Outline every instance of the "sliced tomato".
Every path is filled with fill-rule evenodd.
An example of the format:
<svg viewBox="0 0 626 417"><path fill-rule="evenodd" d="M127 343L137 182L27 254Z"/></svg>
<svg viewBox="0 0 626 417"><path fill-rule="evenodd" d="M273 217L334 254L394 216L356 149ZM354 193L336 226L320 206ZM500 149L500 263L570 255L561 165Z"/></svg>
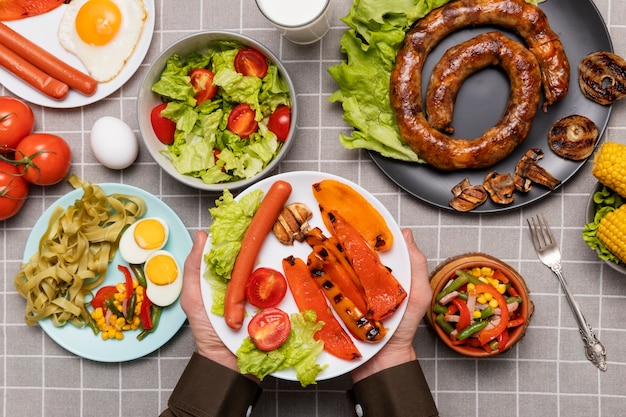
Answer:
<svg viewBox="0 0 626 417"><path fill-rule="evenodd" d="M270 115L268 122L268 128L271 132L275 134L278 140L282 142L285 142L288 136L290 127L290 107L283 105L277 107L275 111Z"/></svg>
<svg viewBox="0 0 626 417"><path fill-rule="evenodd" d="M255 118L256 114L254 110L246 103L241 103L234 107L230 114L229 114L227 126L230 131L238 135L244 140L257 131L258 127L258 123Z"/></svg>
<svg viewBox="0 0 626 417"><path fill-rule="evenodd" d="M111 297L118 292L115 285L105 286L100 288L97 292L93 299L91 300L91 304L94 309L96 309L104 306L105 301Z"/></svg>
<svg viewBox="0 0 626 417"><path fill-rule="evenodd" d="M201 105L204 101L212 99L218 91L218 87L213 84L214 75L213 72L205 68L194 68L189 75L191 84L197 92L194 96L196 100L196 105Z"/></svg>
<svg viewBox="0 0 626 417"><path fill-rule="evenodd" d="M262 267L254 270L248 279L246 287L246 296L249 303L257 307L262 308L274 307L279 304L286 294L287 288L287 283L285 278L282 273L271 268Z"/></svg>
<svg viewBox="0 0 626 417"><path fill-rule="evenodd" d="M248 333L252 341L259 350L268 351L274 350L281 346L288 338L291 330L291 326L289 317L287 313L277 308L273 307L262 310L252 318L248 326Z"/></svg>
<svg viewBox="0 0 626 417"><path fill-rule="evenodd" d="M250 48L246 48L238 51L234 61L235 70L245 76L256 76L263 79L267 74L268 68L268 64L264 55L256 49Z"/></svg>
<svg viewBox="0 0 626 417"><path fill-rule="evenodd" d="M167 145L174 143L174 135L176 128L176 124L171 120L163 116L162 116L161 112L167 107L167 103L161 103L152 109L150 118L154 133L161 142Z"/></svg>

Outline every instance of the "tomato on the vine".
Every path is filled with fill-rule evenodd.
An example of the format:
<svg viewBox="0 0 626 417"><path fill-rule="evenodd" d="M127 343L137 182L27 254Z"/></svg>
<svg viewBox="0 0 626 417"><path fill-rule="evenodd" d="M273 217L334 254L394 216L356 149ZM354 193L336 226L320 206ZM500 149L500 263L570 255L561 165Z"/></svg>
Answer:
<svg viewBox="0 0 626 417"><path fill-rule="evenodd" d="M256 132L258 128L258 123L255 118L256 114L254 110L246 103L241 103L234 107L229 115L227 125L228 129L232 132L238 135L243 139L247 138L252 134Z"/></svg>
<svg viewBox="0 0 626 417"><path fill-rule="evenodd" d="M250 48L246 48L238 51L237 55L235 57L234 62L235 70L245 76L256 76L263 79L267 74L268 68L268 64L264 55L256 49Z"/></svg>
<svg viewBox="0 0 626 417"><path fill-rule="evenodd" d="M17 167L5 161L0 161L0 220L5 220L13 216L18 213L24 204L28 195L29 189L28 183L21 176Z"/></svg>
<svg viewBox="0 0 626 417"><path fill-rule="evenodd" d="M262 267L254 270L247 281L246 288L246 295L248 302L254 306L261 308L273 307L279 304L286 294L287 288L287 283L285 278L282 273L271 268Z"/></svg>
<svg viewBox="0 0 626 417"><path fill-rule="evenodd" d="M196 100L196 105L201 105L204 101L212 99L218 91L218 87L213 84L214 75L213 72L205 68L194 68L189 75L191 84L197 92L194 96Z"/></svg>
<svg viewBox="0 0 626 417"><path fill-rule="evenodd" d="M152 128L159 141L167 145L174 143L174 136L176 128L176 123L169 119L161 115L162 110L167 107L167 103L161 103L153 108L150 115Z"/></svg>
<svg viewBox="0 0 626 417"><path fill-rule="evenodd" d="M20 100L11 97L3 96L0 99L0 152L12 152L23 138L32 133L35 123L34 115L31 108L25 103Z"/></svg>
<svg viewBox="0 0 626 417"><path fill-rule="evenodd" d="M275 110L270 116L268 120L268 128L271 132L275 134L278 140L282 142L285 142L288 136L290 127L291 116L290 111L290 107L283 105L279 105Z"/></svg>
<svg viewBox="0 0 626 417"><path fill-rule="evenodd" d="M248 333L251 340L259 350L268 351L274 350L281 346L288 338L291 330L291 325L289 317L287 313L275 307L263 309L252 318L248 326Z"/></svg>
<svg viewBox="0 0 626 417"><path fill-rule="evenodd" d="M58 183L66 177L70 170L71 166L71 149L64 139L56 135L44 133L35 133L25 137L17 146L15 154L15 162L20 172L25 180L33 184L42 185L50 185Z"/></svg>

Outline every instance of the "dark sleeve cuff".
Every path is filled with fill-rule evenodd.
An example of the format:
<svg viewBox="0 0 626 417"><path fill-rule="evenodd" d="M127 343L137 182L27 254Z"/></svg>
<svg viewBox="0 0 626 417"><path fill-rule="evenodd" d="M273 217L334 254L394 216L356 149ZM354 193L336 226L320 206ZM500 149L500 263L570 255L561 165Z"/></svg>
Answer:
<svg viewBox="0 0 626 417"><path fill-rule="evenodd" d="M234 371L198 354L194 353L190 359L168 402L169 409L164 412L161 416L192 417L240 417L249 415L262 390L259 385L250 379Z"/></svg>
<svg viewBox="0 0 626 417"><path fill-rule="evenodd" d="M415 360L376 373L356 383L348 393L348 398L353 406L354 416L374 417L378 416L395 417L435 417L439 415L427 382L424 376L419 362Z"/></svg>

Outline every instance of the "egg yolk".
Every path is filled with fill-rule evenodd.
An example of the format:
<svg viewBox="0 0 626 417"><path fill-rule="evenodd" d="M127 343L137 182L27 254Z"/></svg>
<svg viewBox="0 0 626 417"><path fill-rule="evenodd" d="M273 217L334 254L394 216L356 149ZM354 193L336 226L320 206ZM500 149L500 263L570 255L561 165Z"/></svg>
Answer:
<svg viewBox="0 0 626 417"><path fill-rule="evenodd" d="M179 272L175 261L170 256L164 255L156 255L147 262L145 266L145 273L147 278L156 285L166 285L172 283L177 279Z"/></svg>
<svg viewBox="0 0 626 417"><path fill-rule="evenodd" d="M140 248L149 250L153 249L157 249L162 245L166 238L166 232L162 224L158 220L150 219L139 221L136 226L134 232L134 237L135 241Z"/></svg>
<svg viewBox="0 0 626 417"><path fill-rule="evenodd" d="M112 0L88 0L79 10L76 16L75 24L77 33L82 40L88 44L99 46L107 44L115 37L121 26L122 16L118 7Z"/></svg>

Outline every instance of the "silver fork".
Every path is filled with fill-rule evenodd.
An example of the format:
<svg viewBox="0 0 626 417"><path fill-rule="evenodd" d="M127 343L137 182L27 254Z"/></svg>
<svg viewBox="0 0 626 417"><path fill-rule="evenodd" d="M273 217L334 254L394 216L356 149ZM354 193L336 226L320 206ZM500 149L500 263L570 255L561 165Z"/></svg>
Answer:
<svg viewBox="0 0 626 417"><path fill-rule="evenodd" d="M542 263L550 268L556 274L565 293L568 302L575 316L585 347L585 353L588 360L601 370L605 371L607 367L606 356L606 349L596 337L591 326L587 322L578 304L573 295L570 291L562 273L561 262L561 253L553 234L544 215L541 219L538 214L535 218L527 219L533 244L537 254Z"/></svg>

